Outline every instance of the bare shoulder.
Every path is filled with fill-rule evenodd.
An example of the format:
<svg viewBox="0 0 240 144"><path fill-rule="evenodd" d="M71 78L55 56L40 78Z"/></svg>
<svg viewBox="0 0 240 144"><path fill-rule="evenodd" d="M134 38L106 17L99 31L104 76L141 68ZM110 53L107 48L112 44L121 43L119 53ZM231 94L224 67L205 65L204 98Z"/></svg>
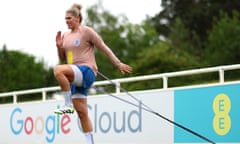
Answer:
<svg viewBox="0 0 240 144"><path fill-rule="evenodd" d="M95 31L92 27L84 25L81 25L81 29L85 32L91 33L95 33Z"/></svg>

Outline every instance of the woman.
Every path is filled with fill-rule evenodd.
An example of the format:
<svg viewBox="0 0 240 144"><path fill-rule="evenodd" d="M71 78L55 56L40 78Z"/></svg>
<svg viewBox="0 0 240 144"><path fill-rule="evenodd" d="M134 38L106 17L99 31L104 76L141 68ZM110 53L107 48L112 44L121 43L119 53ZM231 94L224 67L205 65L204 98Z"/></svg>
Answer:
<svg viewBox="0 0 240 144"><path fill-rule="evenodd" d="M90 120L88 115L87 102L87 92L93 83L97 74L97 65L95 60L94 51L94 46L104 52L114 65L119 69L121 73L131 73L133 69L129 65L122 63L114 54L111 50L104 42L98 34L91 28L87 26L81 25L82 19L81 10L82 6L78 4L74 4L71 8L66 11L65 17L66 23L70 31L66 32L62 35L59 31L56 36L56 45L58 50L58 54L61 61L66 61L68 64L61 64L56 66L54 70L54 75L60 86L65 99L65 103L63 107L55 110L55 113L60 114L73 113L75 109L80 119L83 131L86 134L87 144L94 144L93 140L92 131L93 131L92 124Z"/></svg>

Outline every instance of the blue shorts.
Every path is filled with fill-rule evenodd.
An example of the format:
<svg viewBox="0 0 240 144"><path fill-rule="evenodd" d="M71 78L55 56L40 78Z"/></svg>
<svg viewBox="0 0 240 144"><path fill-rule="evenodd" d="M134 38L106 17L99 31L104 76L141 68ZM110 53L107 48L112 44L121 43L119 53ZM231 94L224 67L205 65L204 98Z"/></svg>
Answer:
<svg viewBox="0 0 240 144"><path fill-rule="evenodd" d="M94 73L91 68L87 67L89 66L78 65L77 66L82 73L83 79L82 86L78 87L80 86L76 86L72 84L71 85L71 94L73 95L79 93L84 95L87 96L88 92L88 90L94 82L96 77Z"/></svg>

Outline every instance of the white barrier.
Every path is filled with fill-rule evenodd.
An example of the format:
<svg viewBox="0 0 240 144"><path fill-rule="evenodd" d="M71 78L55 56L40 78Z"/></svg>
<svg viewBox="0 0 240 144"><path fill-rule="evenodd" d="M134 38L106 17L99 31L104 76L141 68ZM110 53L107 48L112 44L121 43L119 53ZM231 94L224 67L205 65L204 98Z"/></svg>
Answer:
<svg viewBox="0 0 240 144"><path fill-rule="evenodd" d="M174 72L158 74L148 75L134 77L117 79L112 80L116 85L121 86L121 83L125 83L132 82L157 79L162 79L163 81L163 89L168 89L168 78L175 77L190 75L206 73L217 72L219 73L219 83L223 84L225 82L224 79L224 72L229 70L233 70L240 69L240 64L236 64L234 65L219 66L215 67L205 68L191 70L187 70L178 72ZM17 99L18 95L28 94L37 93L41 93L42 95L42 101L46 101L46 98L47 92L52 92L61 90L60 89L59 85L55 87L51 87L35 89L19 91L10 92L4 93L0 93L0 97L4 97L13 96L13 103L17 103ZM103 81L97 81L93 84L96 86L103 85L107 85L112 84L108 81L107 80ZM120 93L120 91L119 87L116 86L116 93Z"/></svg>

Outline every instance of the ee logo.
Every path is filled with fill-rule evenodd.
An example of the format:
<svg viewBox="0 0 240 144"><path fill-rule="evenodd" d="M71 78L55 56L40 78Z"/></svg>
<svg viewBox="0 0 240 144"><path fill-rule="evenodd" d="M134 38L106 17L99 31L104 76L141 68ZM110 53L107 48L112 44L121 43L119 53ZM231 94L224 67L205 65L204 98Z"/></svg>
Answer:
<svg viewBox="0 0 240 144"><path fill-rule="evenodd" d="M214 114L213 123L213 127L215 132L219 135L226 135L229 131L231 127L231 119L229 115L229 114L231 107L231 102L228 96L224 94L218 94L215 98L213 102L213 109L215 116Z"/></svg>

